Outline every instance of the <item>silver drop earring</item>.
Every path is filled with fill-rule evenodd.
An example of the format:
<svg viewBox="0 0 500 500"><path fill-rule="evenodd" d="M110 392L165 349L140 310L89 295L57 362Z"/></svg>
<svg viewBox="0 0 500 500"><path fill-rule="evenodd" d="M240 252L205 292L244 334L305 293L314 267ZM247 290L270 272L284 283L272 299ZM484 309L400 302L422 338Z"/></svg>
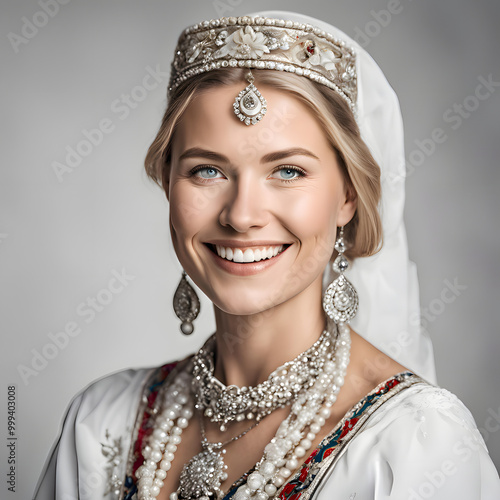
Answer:
<svg viewBox="0 0 500 500"><path fill-rule="evenodd" d="M180 330L185 335L190 335L194 332L193 322L198 316L200 309L200 304L199 299L195 291L187 280L185 271L183 271L181 279L173 298L173 306L175 314L181 321Z"/></svg>
<svg viewBox="0 0 500 500"><path fill-rule="evenodd" d="M267 111L267 102L253 83L255 78L250 70L246 76L249 85L238 94L233 104L234 111L238 118L247 125L255 124L260 121Z"/></svg>
<svg viewBox="0 0 500 500"><path fill-rule="evenodd" d="M353 319L357 311L359 302L357 291L344 275L344 273L348 268L349 264L346 258L344 257L345 245L343 237L344 228L342 225L334 247L338 254L333 264L333 270L340 275L326 288L323 303L323 307L328 316L336 323L347 323Z"/></svg>

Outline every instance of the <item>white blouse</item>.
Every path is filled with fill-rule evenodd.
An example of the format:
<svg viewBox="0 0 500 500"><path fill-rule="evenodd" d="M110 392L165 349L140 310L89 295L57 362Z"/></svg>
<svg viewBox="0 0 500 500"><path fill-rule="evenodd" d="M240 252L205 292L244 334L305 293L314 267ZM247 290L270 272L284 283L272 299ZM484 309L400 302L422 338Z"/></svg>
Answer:
<svg viewBox="0 0 500 500"><path fill-rule="evenodd" d="M420 500L424 499L447 500L500 500L500 480L472 416L460 400L448 391L425 383L418 383L400 391L378 407L339 452L324 460L319 473L308 488L300 492L300 500L312 498L320 500ZM69 407L60 436L45 467L34 496L34 500L106 499L115 500L123 499L123 481L126 475L137 417L145 388L155 369L124 370L99 380L76 396ZM291 494L287 500L297 500L299 496Z"/></svg>

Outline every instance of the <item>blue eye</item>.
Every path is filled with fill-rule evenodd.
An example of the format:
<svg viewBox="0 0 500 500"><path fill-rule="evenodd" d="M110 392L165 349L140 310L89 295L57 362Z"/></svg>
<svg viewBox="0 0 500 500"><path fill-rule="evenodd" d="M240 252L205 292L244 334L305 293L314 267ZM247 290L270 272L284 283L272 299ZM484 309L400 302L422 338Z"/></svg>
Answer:
<svg viewBox="0 0 500 500"><path fill-rule="evenodd" d="M280 176L282 179L286 180L290 180L295 178L299 173L297 170L289 168L284 168L279 170Z"/></svg>
<svg viewBox="0 0 500 500"><path fill-rule="evenodd" d="M206 167L200 167L193 171L193 175L200 177L204 179L213 179L217 178L221 174L220 173L216 168L208 166L204 166Z"/></svg>
<svg viewBox="0 0 500 500"><path fill-rule="evenodd" d="M297 167L288 166L284 166L279 168L274 171L272 177L284 181L293 181L305 176L305 172Z"/></svg>

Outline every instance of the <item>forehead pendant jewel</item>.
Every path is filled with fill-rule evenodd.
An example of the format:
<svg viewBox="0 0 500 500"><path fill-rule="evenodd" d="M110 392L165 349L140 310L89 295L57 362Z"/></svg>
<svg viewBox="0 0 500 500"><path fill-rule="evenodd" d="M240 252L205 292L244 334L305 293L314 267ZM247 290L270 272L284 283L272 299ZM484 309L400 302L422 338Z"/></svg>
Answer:
<svg viewBox="0 0 500 500"><path fill-rule="evenodd" d="M235 100L233 105L234 111L238 118L247 125L253 125L259 122L263 117L267 111L267 102L253 83L255 78L250 70L246 77L249 84L246 88L239 93Z"/></svg>

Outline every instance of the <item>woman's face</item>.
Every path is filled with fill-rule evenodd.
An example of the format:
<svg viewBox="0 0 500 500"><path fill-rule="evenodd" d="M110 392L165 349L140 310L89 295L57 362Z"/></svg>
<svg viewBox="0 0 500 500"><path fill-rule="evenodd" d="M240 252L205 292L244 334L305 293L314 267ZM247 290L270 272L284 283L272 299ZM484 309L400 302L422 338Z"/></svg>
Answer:
<svg viewBox="0 0 500 500"><path fill-rule="evenodd" d="M345 225L355 213L355 202L346 198L345 188L336 157L319 124L306 106L289 94L266 86L258 87L268 102L268 112L259 124L247 126L239 121L233 111L233 101L245 84L217 87L200 93L187 109L175 133L167 192L170 203L170 221L173 243L180 263L193 280L218 308L230 314L246 315L264 311L303 294L320 292L322 273L333 252L337 226Z"/></svg>

